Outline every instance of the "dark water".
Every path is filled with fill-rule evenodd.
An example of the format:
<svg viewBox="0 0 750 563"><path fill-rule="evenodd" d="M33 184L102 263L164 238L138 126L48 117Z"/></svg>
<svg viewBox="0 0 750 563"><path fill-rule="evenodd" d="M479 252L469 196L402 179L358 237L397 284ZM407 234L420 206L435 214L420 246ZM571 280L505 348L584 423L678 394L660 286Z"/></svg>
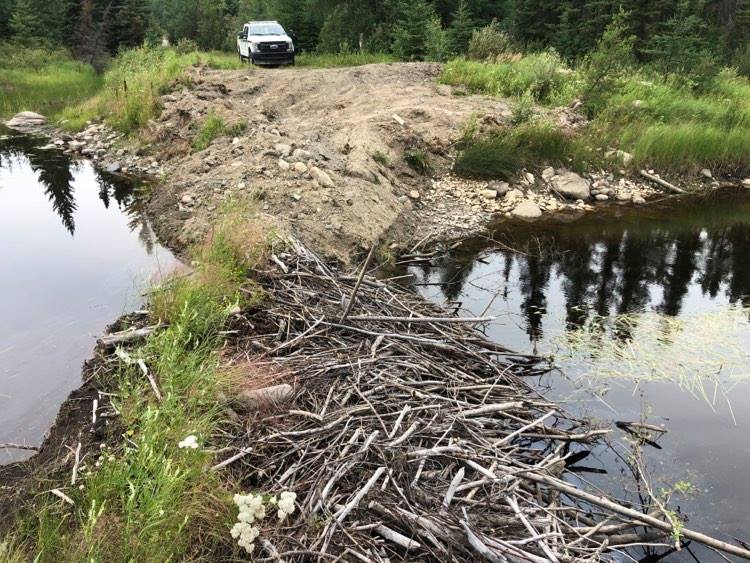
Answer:
<svg viewBox="0 0 750 563"><path fill-rule="evenodd" d="M57 150L42 150L45 140L22 136L12 136L8 130L0 130L0 443L10 442L38 445L67 394L81 383L81 364L92 352L95 337L121 314L140 307L143 282L159 270L170 270L176 263L175 258L158 244L135 196L133 183L98 171L86 162L74 162ZM0 450L0 463L19 458L19 451Z"/></svg>
<svg viewBox="0 0 750 563"><path fill-rule="evenodd" d="M661 449L645 446L645 464L656 490L672 488L678 481L689 482L695 490L686 495L675 495L672 500L690 519L687 526L729 541L735 536L750 542L750 382L750 194L749 190L651 206L637 210L621 208L571 221L500 225L491 237L469 241L439 263L410 270L416 275L416 287L428 297L469 314L499 316L486 330L492 338L514 349L554 355L558 370L538 382L550 397L562 402L572 413L589 415L606 423L644 420L670 429L658 442ZM585 478L627 498L630 472L618 455L630 455L625 432L615 430L612 450L604 449L588 459L586 465L609 471L607 475L587 474ZM721 561L714 553L698 548L692 554L685 551L667 557L668 561Z"/></svg>

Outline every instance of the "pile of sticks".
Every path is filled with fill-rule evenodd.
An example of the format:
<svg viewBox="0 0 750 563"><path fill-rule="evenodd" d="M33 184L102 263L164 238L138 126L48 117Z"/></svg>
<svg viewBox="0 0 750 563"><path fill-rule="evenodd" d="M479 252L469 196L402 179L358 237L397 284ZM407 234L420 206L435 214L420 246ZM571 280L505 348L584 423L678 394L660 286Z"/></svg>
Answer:
<svg viewBox="0 0 750 563"><path fill-rule="evenodd" d="M567 465L582 457L588 446L609 430L599 430L569 416L535 392L523 379L549 369L540 359L512 353L489 340L478 330L486 320L449 317L445 312L406 289L365 276L366 263L358 279L333 270L293 239L283 253L274 256L275 271L259 277L269 297L262 310L245 315L255 333L236 339L233 363L252 363L254 373L287 374L282 383L293 383L294 391L288 402L257 410L244 423L244 435L234 438L240 452L219 465L236 473L246 489L275 493L287 489L297 493L298 511L262 542L268 560L423 561L591 561L630 558L626 549L647 542L673 546L671 523L646 507L627 506L604 495L587 492L563 480ZM747 551L732 545L735 555Z"/></svg>

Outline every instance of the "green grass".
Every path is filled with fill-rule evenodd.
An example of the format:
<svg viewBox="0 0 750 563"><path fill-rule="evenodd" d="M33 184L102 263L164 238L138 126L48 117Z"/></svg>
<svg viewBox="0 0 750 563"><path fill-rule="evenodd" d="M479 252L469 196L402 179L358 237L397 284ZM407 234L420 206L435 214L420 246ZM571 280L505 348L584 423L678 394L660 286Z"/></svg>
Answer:
<svg viewBox="0 0 750 563"><path fill-rule="evenodd" d="M549 165L564 166L582 172L595 158L594 154L578 139L550 125L534 124L506 130L484 138L477 139L461 152L455 163L454 169L459 175L475 178L498 178L510 180L522 169L537 170Z"/></svg>
<svg viewBox="0 0 750 563"><path fill-rule="evenodd" d="M377 150L371 154L372 159L377 163L387 167L390 165L391 157L386 153L382 151Z"/></svg>
<svg viewBox="0 0 750 563"><path fill-rule="evenodd" d="M195 65L204 65L218 69L235 69L243 67L235 56L225 53L204 53L196 52L179 54L175 50L156 47L142 47L123 52L114 60L109 70L105 73L103 86L97 95L80 104L68 108L62 113L70 129L79 129L88 120L103 117L115 128L126 133L134 133L140 129L161 111L159 98L185 79L185 69Z"/></svg>
<svg viewBox="0 0 750 563"><path fill-rule="evenodd" d="M446 64L441 82L464 87L473 92L509 98L513 101L513 123L521 126L534 118L533 102L548 106L566 105L575 98L582 98L591 123L577 137L578 143L597 149L618 148L634 154L633 167L652 167L666 172L691 175L707 167L717 174L746 176L750 171L750 81L730 70L723 71L698 91L679 76L664 76L643 68L634 68L613 89L598 92L588 100L584 95L585 76L582 69L567 69L552 53L508 56L504 62L495 63L456 60ZM522 162L513 155L517 148L493 140L496 163L486 162L492 170L503 170L505 174L520 167L511 161ZM471 160L480 161L477 153L488 150L485 139L475 152L469 154ZM472 165L468 167L475 175L479 166Z"/></svg>
<svg viewBox="0 0 750 563"><path fill-rule="evenodd" d="M38 49L21 50L7 45L0 45L0 117L9 117L20 111L34 111L53 119L57 118L63 108L80 102L92 96L101 88L103 81L91 66L73 60L67 52Z"/></svg>
<svg viewBox="0 0 750 563"><path fill-rule="evenodd" d="M525 95L530 95L535 101L548 105L563 105L568 103L575 97L576 85L572 78L576 75L563 64L559 56L553 53L544 52L522 56L509 57L505 62L489 63L457 59L446 64L440 80L444 84L464 86L471 92L511 98L520 98Z"/></svg>
<svg viewBox="0 0 750 563"><path fill-rule="evenodd" d="M195 150L200 151L208 147L213 140L223 136L237 136L246 130L247 126L247 122L239 122L232 125L227 125L223 119L213 114L211 114L203 121L193 142L193 146Z"/></svg>
<svg viewBox="0 0 750 563"><path fill-rule="evenodd" d="M295 62L296 66L304 67L325 68L355 66L378 63L392 63L398 61L393 55L382 53L304 53L297 56Z"/></svg>
<svg viewBox="0 0 750 563"><path fill-rule="evenodd" d="M44 562L105 561L136 561L151 562L213 560L218 552L232 560L236 549L228 532L233 519L231 483L222 482L220 475L206 471L216 460L208 449L215 446L218 430L226 424L221 393L229 395L229 377L220 369L216 351L223 343L222 329L235 306L251 304L239 285L252 286L246 269L262 264L267 258L273 231L245 205L230 204L207 244L196 250L197 273L188 278L178 278L155 290L151 298L151 320L168 322L168 327L148 339L145 344L110 359L103 390L109 393L119 416L111 427L119 430L108 438L109 447L99 452L88 452L81 470L81 488L67 487L62 481L54 483L76 502L72 507L47 494L49 483L35 496L25 518L19 521L10 535L9 553L18 559ZM158 402L135 360L141 359L157 379L163 399ZM179 449L178 443L190 434L198 437L199 449ZM70 479L67 471L60 479Z"/></svg>

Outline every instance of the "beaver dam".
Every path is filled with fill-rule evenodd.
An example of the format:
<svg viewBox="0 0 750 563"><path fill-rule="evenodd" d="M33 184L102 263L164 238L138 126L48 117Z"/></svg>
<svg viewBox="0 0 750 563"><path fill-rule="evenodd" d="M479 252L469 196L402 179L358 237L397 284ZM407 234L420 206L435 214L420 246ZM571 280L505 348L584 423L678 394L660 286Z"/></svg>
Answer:
<svg viewBox="0 0 750 563"><path fill-rule="evenodd" d="M272 269L254 274L270 298L261 309L237 313L228 332L227 365L247 375L245 388L231 401L237 424L212 446L222 453L212 471L227 472L247 490L295 490L299 509L281 530L260 542L270 560L418 560L561 561L636 560L630 555L639 545L662 546L667 551L692 540L742 558L750 558L750 549L711 538L686 527L669 504L641 482L643 504L623 503L575 477L575 484L566 479L595 443L611 431L575 418L540 396L524 379L550 370L550 366L539 358L513 353L488 340L480 330L489 318L457 318L406 289L365 275L367 261L358 277L343 275L294 240L273 258ZM108 342L124 342L141 333L109 336Z"/></svg>

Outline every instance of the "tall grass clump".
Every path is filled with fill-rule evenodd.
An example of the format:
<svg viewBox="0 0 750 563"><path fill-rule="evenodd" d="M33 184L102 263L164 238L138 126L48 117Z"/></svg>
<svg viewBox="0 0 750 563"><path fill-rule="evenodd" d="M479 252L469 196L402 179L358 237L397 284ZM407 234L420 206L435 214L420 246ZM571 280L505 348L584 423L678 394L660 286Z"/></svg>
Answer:
<svg viewBox="0 0 750 563"><path fill-rule="evenodd" d="M35 111L53 119L57 118L63 108L80 102L94 95L101 87L103 80L91 66L74 60L67 51L36 48L23 49L17 46L0 44L0 117L7 117L21 111Z"/></svg>
<svg viewBox="0 0 750 563"><path fill-rule="evenodd" d="M215 462L212 446L220 427L226 424L222 396L229 393L229 382L219 367L217 351L224 341L223 331L228 318L237 307L247 305L248 269L258 267L268 258L274 231L249 205L229 203L207 242L195 250L196 271L190 276L173 279L152 292L150 312L153 321L168 325L136 348L118 350L98 384L106 391L118 416L112 420L106 447L99 452L88 452L80 472L80 488L63 487L75 505L44 500L54 498L47 493L36 495L31 513L10 533L19 547L36 561L195 561L212 559L219 552L232 559L233 543L228 532L232 523L231 493L217 475L206 470ZM162 400L157 399L142 371L145 365L158 383Z"/></svg>
<svg viewBox="0 0 750 563"><path fill-rule="evenodd" d="M528 93L539 103L547 105L557 105L566 104L573 99L575 92L574 76L571 70L567 68L557 54L551 51L524 55L508 55L496 63L456 59L446 65L440 80L445 84L466 86L471 92L506 97L520 97Z"/></svg>
<svg viewBox="0 0 750 563"><path fill-rule="evenodd" d="M461 152L454 165L455 172L463 176L475 178L497 178L512 180L515 174L522 169L536 170L549 165L564 166L580 171L584 170L592 155L581 141L550 125L544 124L530 124L513 129L501 131L490 136L476 141Z"/></svg>
<svg viewBox="0 0 750 563"><path fill-rule="evenodd" d="M234 57L228 54L191 52L179 53L175 50L149 46L145 46L121 52L113 61L111 66L104 76L103 89L94 97L81 104L66 109L63 115L71 129L80 128L87 120L102 116L115 128L126 133L133 133L141 128L160 111L159 98L168 92L184 78L184 71L191 66L201 64L220 69L240 68L240 64Z"/></svg>

